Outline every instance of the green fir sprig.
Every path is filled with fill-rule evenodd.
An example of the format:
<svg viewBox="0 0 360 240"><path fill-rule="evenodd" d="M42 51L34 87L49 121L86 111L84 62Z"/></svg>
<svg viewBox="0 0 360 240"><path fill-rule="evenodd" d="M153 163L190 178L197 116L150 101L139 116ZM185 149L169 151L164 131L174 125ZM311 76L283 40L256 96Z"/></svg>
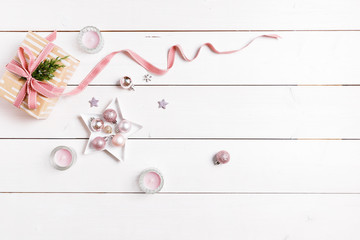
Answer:
<svg viewBox="0 0 360 240"><path fill-rule="evenodd" d="M58 63L62 60L67 58L70 56L66 56L62 58L58 57L50 59L47 59L41 62L36 69L32 74L32 77L36 79L37 80L42 81L47 80L45 81L51 80L54 76L54 74L53 73L60 68L62 68L66 66Z"/></svg>

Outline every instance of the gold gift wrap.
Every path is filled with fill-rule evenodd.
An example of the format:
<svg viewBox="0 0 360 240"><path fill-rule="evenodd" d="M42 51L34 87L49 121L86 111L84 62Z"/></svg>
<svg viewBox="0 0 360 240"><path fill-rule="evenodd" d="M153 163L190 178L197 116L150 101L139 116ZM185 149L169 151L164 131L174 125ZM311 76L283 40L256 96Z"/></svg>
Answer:
<svg viewBox="0 0 360 240"><path fill-rule="evenodd" d="M79 60L78 60L67 53L59 47L55 45L51 52L47 57L47 59L53 59L51 58L70 56L60 62L66 67L58 69L54 74L54 78L46 82L55 86L65 88L68 82L71 78L79 64ZM6 70L0 80L0 96L13 104L19 92L26 80L20 78L21 77ZM38 93L37 98L37 108L32 110L28 109L27 98L26 97L19 108L37 119L46 119L50 115L58 100L58 98L48 98ZM49 42L48 40L32 32L28 32L24 40L21 44L21 46L29 48L36 58L42 50ZM13 59L20 61L17 56Z"/></svg>

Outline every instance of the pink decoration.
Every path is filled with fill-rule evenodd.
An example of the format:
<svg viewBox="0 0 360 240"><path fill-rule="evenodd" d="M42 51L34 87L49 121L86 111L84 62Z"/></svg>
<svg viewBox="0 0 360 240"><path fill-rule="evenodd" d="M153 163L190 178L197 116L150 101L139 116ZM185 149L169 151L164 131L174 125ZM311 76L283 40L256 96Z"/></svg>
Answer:
<svg viewBox="0 0 360 240"><path fill-rule="evenodd" d="M112 139L112 144L115 146L121 147L125 145L126 139L122 134L119 133L115 135Z"/></svg>
<svg viewBox="0 0 360 240"><path fill-rule="evenodd" d="M126 142L129 137L138 131L143 127L136 123L126 120L126 126L122 129L128 129L128 132L120 132L118 128L118 124L114 124L105 122L105 127L104 125L103 131L93 131L90 124L91 120L96 119L103 120L103 114L94 114L82 114L81 117L84 122L89 130L91 134L89 138L89 141L84 151L85 154L96 152L99 151L93 147L91 143L96 137L104 137L107 142L102 150L106 151L112 155L117 159L124 162ZM116 119L119 123L125 120L120 108L119 100L115 98L104 110L103 112L108 109L112 109L116 111L117 117Z"/></svg>
<svg viewBox="0 0 360 240"><path fill-rule="evenodd" d="M123 119L125 120L123 120L117 125L117 129L119 132L126 133L130 131L131 127L131 122L127 120Z"/></svg>
<svg viewBox="0 0 360 240"><path fill-rule="evenodd" d="M143 178L144 183L143 183L145 187L151 190L155 190L159 187L161 183L161 179L159 175L157 173L153 172L147 172L144 176L144 180Z"/></svg>
<svg viewBox="0 0 360 240"><path fill-rule="evenodd" d="M162 174L156 169L146 169L140 174L139 181L139 185L142 191L146 193L150 193L151 194L159 192L162 188L164 184L164 180Z"/></svg>
<svg viewBox="0 0 360 240"><path fill-rule="evenodd" d="M19 108L24 99L28 94L28 108L31 110L37 108L36 102L37 94L39 93L44 96L49 98L56 97L60 96L64 90L64 88L59 88L45 82L39 81L32 77L32 74L36 69L40 63L44 60L54 47L53 43L49 42L41 52L36 59L31 50L26 47L19 47L18 51L18 55L20 62L13 60L8 64L6 65L6 69L11 72L19 76L26 78L26 81L20 90L14 103L15 106ZM53 41L56 37L56 32L54 32L48 36L46 40ZM29 61L27 62L25 55L25 53L28 57Z"/></svg>
<svg viewBox="0 0 360 240"><path fill-rule="evenodd" d="M69 147L65 146L59 146L55 148L54 148L52 152L51 151L50 162L51 164L55 169L60 170L65 170L69 168L75 163L76 159L77 156L75 151Z"/></svg>
<svg viewBox="0 0 360 240"><path fill-rule="evenodd" d="M229 162L230 160L230 154L226 151L222 150L217 153L215 157L216 157L215 163L216 165L221 164L225 164Z"/></svg>
<svg viewBox="0 0 360 240"><path fill-rule="evenodd" d="M111 109L108 109L104 111L103 116L104 118L107 122L116 123L117 114L115 110Z"/></svg>
<svg viewBox="0 0 360 240"><path fill-rule="evenodd" d="M64 148L57 150L54 156L54 163L60 167L67 167L72 164L73 159L72 154L70 151Z"/></svg>
<svg viewBox="0 0 360 240"><path fill-rule="evenodd" d="M127 76L125 76L121 78L119 82L121 87L125 89L131 90L135 90L134 88L134 84L131 78Z"/></svg>
<svg viewBox="0 0 360 240"><path fill-rule="evenodd" d="M255 37L242 47L240 49L228 51L219 51L210 43L206 43L200 46L193 58L187 58L180 45L175 45L170 48L168 52L167 65L167 69L162 69L158 68L138 55L138 54L128 49L112 52L102 59L91 71L76 88L69 92L63 93L64 89L53 86L45 82L39 81L30 76L40 63L44 60L54 47L54 44L50 42L56 39L56 30L46 38L50 41L36 59L30 50L25 47L19 47L18 56L20 60L20 63L13 60L6 66L7 70L27 79L21 90L20 90L14 103L15 107L19 107L27 94L28 96L28 109L36 109L36 102L37 92L48 98L63 96L68 96L77 94L84 90L95 77L103 70L116 54L123 53L127 55L136 62L148 71L154 74L163 75L169 71L173 67L176 53L177 53L186 61L190 62L197 58L202 48L206 46L213 52L217 54L231 54L242 50L251 44L255 39L264 37L277 39L281 37L274 34L262 35ZM90 31L85 33L82 39L89 47L99 43L100 39L96 32ZM25 52L29 58L29 62L26 61Z"/></svg>
<svg viewBox="0 0 360 240"><path fill-rule="evenodd" d="M104 149L106 145L106 139L105 141L104 137L98 137L94 138L91 142L91 145L94 149L99 150L99 151Z"/></svg>
<svg viewBox="0 0 360 240"><path fill-rule="evenodd" d="M88 85L107 65L112 59L116 54L123 53L129 57L148 71L154 74L163 75L169 71L173 67L176 53L178 53L185 61L190 62L197 58L199 54L201 49L206 46L213 52L217 54L229 54L237 52L242 50L251 44L255 40L262 37L267 38L271 38L278 39L281 37L273 33L268 35L261 35L254 38L242 47L240 49L228 51L219 51L210 43L206 43L200 46L197 51L195 55L192 59L186 57L180 45L175 45L170 48L168 52L167 65L167 69L160 69L155 66L141 57L136 53L132 51L127 49L113 52L104 57L91 71L79 85L78 87L69 92L63 95L74 95L80 92L85 89Z"/></svg>
<svg viewBox="0 0 360 240"><path fill-rule="evenodd" d="M104 127L104 121L102 119L98 118L93 118L90 123L90 129L93 131L97 132L101 131Z"/></svg>
<svg viewBox="0 0 360 240"><path fill-rule="evenodd" d="M100 41L99 35L94 31L88 31L90 32L85 32L82 38L82 41L85 47L92 49L97 47Z"/></svg>

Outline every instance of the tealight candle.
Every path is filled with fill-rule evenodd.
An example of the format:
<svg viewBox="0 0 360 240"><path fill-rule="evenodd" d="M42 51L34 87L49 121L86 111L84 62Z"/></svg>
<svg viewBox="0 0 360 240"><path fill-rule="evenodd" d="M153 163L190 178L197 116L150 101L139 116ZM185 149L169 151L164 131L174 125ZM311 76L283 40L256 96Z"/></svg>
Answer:
<svg viewBox="0 0 360 240"><path fill-rule="evenodd" d="M91 26L87 26L81 30L78 36L78 42L80 46L81 49L88 53L96 53L100 51L103 47L103 39L100 31L95 27Z"/></svg>
<svg viewBox="0 0 360 240"><path fill-rule="evenodd" d="M84 44L87 48L93 49L94 48L98 45L100 40L99 36L96 32L92 31L88 31L90 32L85 32L82 39Z"/></svg>
<svg viewBox="0 0 360 240"><path fill-rule="evenodd" d="M159 192L162 188L164 183L164 180L162 174L156 169L145 169L141 174L139 178L139 185L142 191L146 193L155 193Z"/></svg>
<svg viewBox="0 0 360 240"><path fill-rule="evenodd" d="M76 152L70 148L65 146L58 146L51 152L50 161L51 165L55 168L59 170L65 170L69 168L75 163L76 159Z"/></svg>

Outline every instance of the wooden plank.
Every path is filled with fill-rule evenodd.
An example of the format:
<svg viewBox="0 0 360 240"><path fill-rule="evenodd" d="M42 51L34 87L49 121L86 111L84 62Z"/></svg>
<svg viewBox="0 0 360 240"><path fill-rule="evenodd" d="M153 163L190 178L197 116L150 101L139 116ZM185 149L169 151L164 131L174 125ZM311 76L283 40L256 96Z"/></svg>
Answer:
<svg viewBox="0 0 360 240"><path fill-rule="evenodd" d="M255 196L249 195L148 195L74 194L1 194L0 199L0 238L5 239L24 239L29 237L41 240L52 239L56 240L65 239L132 239L202 239L266 239L270 240L287 239L299 240L304 239L313 240L322 239L335 240L342 239L357 240L360 236L357 226L359 221L360 209L360 197L356 195L339 196L320 195L266 195Z"/></svg>
<svg viewBox="0 0 360 240"><path fill-rule="evenodd" d="M100 113L114 97L119 97L122 110L125 117L144 126L144 128L132 137L137 138L359 138L360 134L359 121L358 104L360 97L357 87L208 87L139 87L135 92L123 90L117 87L90 87L82 94L75 96L63 98L56 107L48 120L42 121L33 119L4 100L0 100L0 113L2 124L1 138L85 138L89 136L87 129L79 118L80 114L89 112ZM93 96L100 100L98 108L89 108L89 100ZM169 104L166 110L158 108L158 102L164 98Z"/></svg>
<svg viewBox="0 0 360 240"><path fill-rule="evenodd" d="M137 85L164 85L239 85L276 85L283 84L287 85L306 84L359 84L360 72L358 65L360 53L360 32L275 32L283 37L278 41L271 39L259 39L242 52L230 55L216 55L204 48L198 59L190 63L185 62L177 57L173 69L167 74L163 76L154 76L149 84L144 81L143 76L148 72L124 55L116 56L107 68L96 78L92 84L99 85L109 84L116 85L120 77L127 75L131 77ZM232 32L218 33L195 32L187 33L142 32L130 33L108 32L104 33L105 47L99 54L93 55L81 52L75 41L77 33L68 33L60 32L56 43L81 61L80 66L70 82L72 84L78 84L96 64L103 57L112 51L124 49L132 49L149 61L162 68L166 67L166 55L170 45L181 44L189 57L193 56L199 46L206 42L211 42L220 50L237 49L252 38L265 33ZM0 65L5 66L10 59L15 55L18 45L24 37L24 33L7 33L0 33L0 43L7 47L3 49L0 61ZM49 33L39 33L44 37Z"/></svg>
<svg viewBox="0 0 360 240"><path fill-rule="evenodd" d="M121 163L103 152L86 155L82 154L86 144L86 140L0 140L2 159L2 166L0 170L0 192L140 192L137 179L141 171L149 167L155 167L161 170L165 178L163 192L172 193L182 192L251 193L360 193L359 180L360 182L359 141L284 141L250 140L246 141L224 140L130 140L127 145L125 162ZM78 152L78 161L72 168L66 171L59 171L52 168L48 160L51 150L59 145L65 145L73 147ZM223 148L231 153L231 161L228 165L214 166L212 160L215 153Z"/></svg>
<svg viewBox="0 0 360 240"><path fill-rule="evenodd" d="M27 1L23 0L17 2L7 1L0 18L1 23L1 30L21 30L28 29L47 30L56 29L77 30L87 25L95 25L102 29L119 30L157 29L166 30L196 30L209 29L230 30L287 29L291 30L306 29L360 29L358 12L359 2L355 0L333 1L317 1L305 0L298 2L293 2L280 0L266 1L259 0L249 1L223 1L219 0L201 1L185 0L178 4L168 1L159 1L155 2L125 0L121 1L103 1L93 0L88 2L65 0L51 8L42 0ZM16 17L19 13L19 8L23 10L20 17Z"/></svg>

